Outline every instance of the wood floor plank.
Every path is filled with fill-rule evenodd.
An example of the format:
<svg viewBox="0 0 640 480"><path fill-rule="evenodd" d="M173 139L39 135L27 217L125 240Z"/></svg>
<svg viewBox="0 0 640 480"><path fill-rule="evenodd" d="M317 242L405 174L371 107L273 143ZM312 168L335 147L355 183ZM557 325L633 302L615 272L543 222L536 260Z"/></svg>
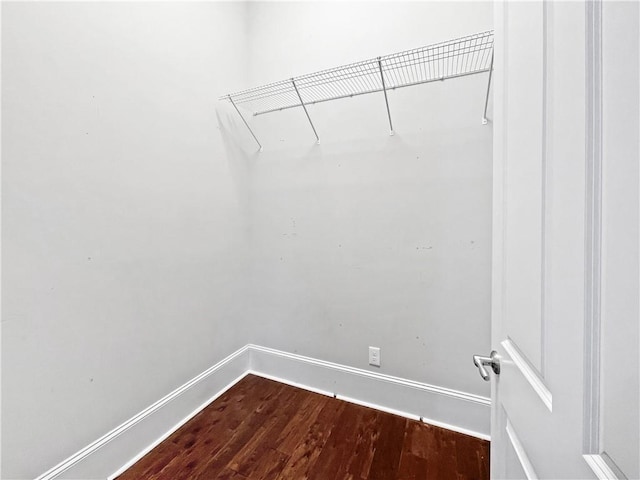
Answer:
<svg viewBox="0 0 640 480"><path fill-rule="evenodd" d="M251 472L247 478L251 480L272 480L278 477L283 470L288 461L290 456L269 447L265 452L263 452L251 470Z"/></svg>
<svg viewBox="0 0 640 480"><path fill-rule="evenodd" d="M211 472L210 461L218 460L216 466L224 464L224 456L230 451L235 453L235 445L242 445L245 439L254 436L256 427L269 418L268 414L277 408L274 401L283 387L278 383L263 379L255 383L254 401L246 401L238 414L249 416L242 418L231 418L229 422L222 422L228 429L220 437L213 448L209 448L207 457L203 458L204 462L201 462L199 468L194 470L189 478L197 478L205 472ZM245 422L243 418L251 418L250 422ZM267 412L260 416L259 412Z"/></svg>
<svg viewBox="0 0 640 480"><path fill-rule="evenodd" d="M481 448L477 448L477 439L464 435L460 435L456 437L455 445L456 447L456 457L457 473L459 478L479 478L484 475L488 475L489 459L488 444L484 444ZM486 465L486 471L483 473L484 468Z"/></svg>
<svg viewBox="0 0 640 480"><path fill-rule="evenodd" d="M218 475L215 480L247 480L246 477L245 477L238 473L230 469L223 469Z"/></svg>
<svg viewBox="0 0 640 480"><path fill-rule="evenodd" d="M256 470L264 468L264 458L276 457L271 451L276 445L277 439L282 431L290 422L303 400L304 394L301 390L288 386L284 386L279 395L274 401L280 406L267 420L249 442L232 458L227 467L238 472L247 477L253 477ZM288 461L289 455L283 454L277 456L280 460L284 458Z"/></svg>
<svg viewBox="0 0 640 480"><path fill-rule="evenodd" d="M428 461L424 458L417 456L406 450L403 450L398 470L396 475L395 480L424 480L428 474Z"/></svg>
<svg viewBox="0 0 640 480"><path fill-rule="evenodd" d="M346 403L337 401L328 401L319 414L316 421L310 427L307 433L292 454L290 459L281 473L277 478L279 480L302 479L308 479L318 459L331 432L335 425L335 421L346 407Z"/></svg>
<svg viewBox="0 0 640 480"><path fill-rule="evenodd" d="M252 375L248 375L169 437L120 476L118 480L391 480L489 480L489 442L433 426L310 392Z"/></svg>
<svg viewBox="0 0 640 480"><path fill-rule="evenodd" d="M362 407L352 404L347 404L339 416L335 421L335 425L323 447L319 457L314 466L308 473L309 480L324 480L328 478L344 478L347 472L346 468L350 457L355 448L355 441L357 433L357 427L363 415Z"/></svg>
<svg viewBox="0 0 640 480"><path fill-rule="evenodd" d="M345 479L367 479L375 453L375 449L380 434L380 430L378 425L379 419L379 412L372 409L363 410L362 417L358 425L357 436L355 443L355 447L348 462Z"/></svg>
<svg viewBox="0 0 640 480"><path fill-rule="evenodd" d="M435 427L415 421L409 421L407 425L407 432L405 438L405 450L406 450L413 455L424 459L428 458L429 451L434 448L435 439L434 437Z"/></svg>
<svg viewBox="0 0 640 480"><path fill-rule="evenodd" d="M326 396L310 392L305 392L304 401L289 424L285 427L276 440L277 449L285 454L292 455L294 451L303 441L310 430L312 425L316 422L320 413L325 407L330 399Z"/></svg>
<svg viewBox="0 0 640 480"><path fill-rule="evenodd" d="M284 386L273 382L274 385L267 385L261 394L261 402L249 416L243 421L238 426L232 433L227 443L214 456L209 458L198 470L193 472L189 478L196 480L210 480L216 477L220 472L224 470L235 455L258 433L260 428L278 408L278 404L275 399L280 391Z"/></svg>
<svg viewBox="0 0 640 480"><path fill-rule="evenodd" d="M388 480L394 478L400 462L404 441L407 419L402 417L391 415L380 415L380 434L377 440L375 448L375 452L370 469L368 478L372 480Z"/></svg>
<svg viewBox="0 0 640 480"><path fill-rule="evenodd" d="M427 459L428 463L427 476L427 480L458 480L457 469L455 443L455 436L449 435L447 431L435 427L431 427L434 441L433 446L429 449Z"/></svg>

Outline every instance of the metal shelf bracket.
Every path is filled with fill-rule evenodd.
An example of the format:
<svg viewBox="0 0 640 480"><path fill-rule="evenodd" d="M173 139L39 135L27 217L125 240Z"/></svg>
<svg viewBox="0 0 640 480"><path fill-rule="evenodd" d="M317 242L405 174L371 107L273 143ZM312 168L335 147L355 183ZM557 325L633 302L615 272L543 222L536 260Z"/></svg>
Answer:
<svg viewBox="0 0 640 480"><path fill-rule="evenodd" d="M263 149L263 148L261 144L258 140L253 131L233 100L233 99L230 93L227 97L235 109L245 125L258 145L260 147L259 148L260 153Z"/></svg>
<svg viewBox="0 0 640 480"><path fill-rule="evenodd" d="M320 140L315 128L310 117L305 104L301 96L297 86L294 78L291 78L291 82L300 101L300 105L302 106L316 138L316 143L320 145Z"/></svg>
<svg viewBox="0 0 640 480"><path fill-rule="evenodd" d="M394 136L394 132L390 112L387 93L382 65L382 61L381 57L377 57L378 65L380 73L381 81L384 94L385 102L387 111L390 130L390 136Z"/></svg>
<svg viewBox="0 0 640 480"><path fill-rule="evenodd" d="M482 124L485 125L488 123L487 114L488 103L491 84L493 67L494 55L493 51L492 50L491 58L487 88L483 115L482 120Z"/></svg>

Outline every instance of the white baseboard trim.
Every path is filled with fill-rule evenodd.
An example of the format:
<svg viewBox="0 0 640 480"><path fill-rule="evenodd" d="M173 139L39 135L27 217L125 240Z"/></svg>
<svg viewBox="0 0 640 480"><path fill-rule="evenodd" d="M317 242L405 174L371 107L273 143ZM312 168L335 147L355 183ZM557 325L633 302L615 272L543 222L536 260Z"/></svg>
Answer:
<svg viewBox="0 0 640 480"><path fill-rule="evenodd" d="M414 419L420 419L424 422L483 439L490 440L490 408L491 402L489 398L370 371L356 368L254 345L249 345L251 373L319 393L391 413Z"/></svg>
<svg viewBox="0 0 640 480"><path fill-rule="evenodd" d="M80 479L87 480L112 478L131 465L221 394L246 375L249 369L249 347L245 346L225 358L120 425L41 475L35 480L72 479Z"/></svg>
<svg viewBox="0 0 640 480"><path fill-rule="evenodd" d="M94 480L113 480L227 390L249 373L368 407L417 420L483 439L489 440L490 400L485 397L360 369L250 344L241 348L122 424L41 475L35 480L73 479Z"/></svg>

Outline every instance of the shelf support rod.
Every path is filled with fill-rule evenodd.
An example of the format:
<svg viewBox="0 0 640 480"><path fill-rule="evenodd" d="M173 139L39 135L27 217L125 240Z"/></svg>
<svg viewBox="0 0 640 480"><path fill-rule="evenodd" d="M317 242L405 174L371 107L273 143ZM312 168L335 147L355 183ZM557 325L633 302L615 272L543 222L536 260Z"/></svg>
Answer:
<svg viewBox="0 0 640 480"><path fill-rule="evenodd" d="M482 120L482 124L485 125L488 123L487 114L488 103L492 77L494 54L493 49L492 52L490 65L488 82L485 103L484 110Z"/></svg>
<svg viewBox="0 0 640 480"><path fill-rule="evenodd" d="M320 140L315 128L312 122L308 112L305 104L303 101L299 91L295 82L294 78L291 78L291 81L294 88L306 115L317 140L317 144L320 144Z"/></svg>
<svg viewBox="0 0 640 480"><path fill-rule="evenodd" d="M387 94L386 86L383 73L381 57L377 58L380 73L384 95L388 118L390 129L390 135L393 136L394 134L391 116L389 106Z"/></svg>
<svg viewBox="0 0 640 480"><path fill-rule="evenodd" d="M252 130L233 100L230 94L229 94L227 98L228 98L240 117L247 128L258 145L259 147L259 151L262 151L263 149L262 145L260 143Z"/></svg>

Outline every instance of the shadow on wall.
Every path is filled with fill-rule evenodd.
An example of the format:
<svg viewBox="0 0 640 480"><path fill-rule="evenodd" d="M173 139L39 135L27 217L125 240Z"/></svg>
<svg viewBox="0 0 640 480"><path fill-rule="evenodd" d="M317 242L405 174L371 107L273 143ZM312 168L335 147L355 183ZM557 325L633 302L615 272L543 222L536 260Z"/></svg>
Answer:
<svg viewBox="0 0 640 480"><path fill-rule="evenodd" d="M216 106L216 114L220 135L223 141L230 174L235 187L236 196L240 210L242 218L247 219L251 218L251 173L255 164L257 163L260 152L256 149L253 153L249 153L243 148L240 138L240 130L246 128L238 118L236 113L229 111L221 106ZM248 231L251 227L250 222L246 221L243 228Z"/></svg>

